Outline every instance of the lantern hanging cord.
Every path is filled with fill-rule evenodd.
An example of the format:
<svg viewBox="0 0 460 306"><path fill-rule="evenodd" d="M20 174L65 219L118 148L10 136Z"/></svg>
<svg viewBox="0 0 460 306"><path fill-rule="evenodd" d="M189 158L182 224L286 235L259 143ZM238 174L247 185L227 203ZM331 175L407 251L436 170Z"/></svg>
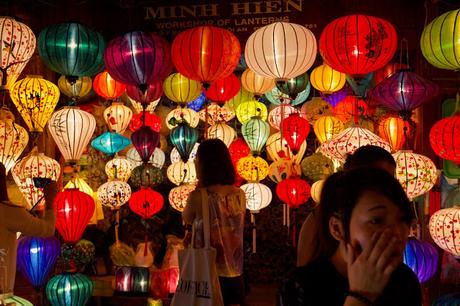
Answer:
<svg viewBox="0 0 460 306"><path fill-rule="evenodd" d="M399 64L399 68L401 69L403 61L403 49L405 52L405 64L406 64L408 68L410 68L409 59L409 52L408 41L406 38L402 38L400 42L400 53Z"/></svg>

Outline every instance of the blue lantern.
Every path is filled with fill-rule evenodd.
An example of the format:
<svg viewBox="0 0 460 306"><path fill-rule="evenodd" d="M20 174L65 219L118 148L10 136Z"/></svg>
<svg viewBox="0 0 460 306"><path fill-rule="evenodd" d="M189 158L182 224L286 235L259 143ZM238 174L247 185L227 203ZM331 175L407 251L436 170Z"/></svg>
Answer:
<svg viewBox="0 0 460 306"><path fill-rule="evenodd" d="M120 134L113 132L106 132L95 138L91 143L91 146L96 149L102 152L111 156L122 150L131 144L131 140L129 138L125 137Z"/></svg>
<svg viewBox="0 0 460 306"><path fill-rule="evenodd" d="M202 92L196 99L188 103L187 102L187 107L197 112L201 109L206 100L206 96L204 92Z"/></svg>
<svg viewBox="0 0 460 306"><path fill-rule="evenodd" d="M92 294L93 286L91 279L84 275L79 273L73 274L65 273L57 275L50 279L46 287L46 295L52 306L82 306L86 304Z"/></svg>
<svg viewBox="0 0 460 306"><path fill-rule="evenodd" d="M56 262L57 259L60 252L60 244L58 239L54 237L43 238L39 237L23 237L18 241L17 258L17 264L20 270L34 287L38 287L44 284L47 277L50 271Z"/></svg>
<svg viewBox="0 0 460 306"><path fill-rule="evenodd" d="M412 269L417 276L420 282L422 283L430 279L436 272L438 264L438 253L435 247L429 243L424 241L419 240L413 237L409 237L409 238L404 251L403 258L404 263Z"/></svg>

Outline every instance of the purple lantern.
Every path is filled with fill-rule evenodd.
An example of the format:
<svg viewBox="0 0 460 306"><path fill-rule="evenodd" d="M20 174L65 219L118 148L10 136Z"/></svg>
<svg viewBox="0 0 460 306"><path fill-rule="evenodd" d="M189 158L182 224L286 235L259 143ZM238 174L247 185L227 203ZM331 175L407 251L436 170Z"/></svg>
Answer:
<svg viewBox="0 0 460 306"><path fill-rule="evenodd" d="M126 88L126 92L129 97L134 100L144 105L148 104L160 98L163 93L162 82L163 81L158 80L148 85L148 86L144 94L137 86L132 85L128 85Z"/></svg>
<svg viewBox="0 0 460 306"><path fill-rule="evenodd" d="M39 237L23 237L18 241L17 258L17 264L19 269L34 287L38 287L44 284L49 273L55 264L60 253L60 244L58 239L54 237L43 238Z"/></svg>
<svg viewBox="0 0 460 306"><path fill-rule="evenodd" d="M404 251L403 258L404 263L412 269L417 276L420 282L422 283L430 279L436 272L438 264L438 253L435 247L429 243L409 236L409 238Z"/></svg>
<svg viewBox="0 0 460 306"><path fill-rule="evenodd" d="M133 144L135 148L139 154L144 163L148 162L155 149L159 145L160 137L160 133L156 132L149 127L144 125L134 132L132 133L131 138Z"/></svg>
<svg viewBox="0 0 460 306"><path fill-rule="evenodd" d="M347 88L349 87L345 87L340 90L328 95L324 94L321 91L320 94L321 98L326 101L331 105L334 107L347 96L350 92L351 91Z"/></svg>

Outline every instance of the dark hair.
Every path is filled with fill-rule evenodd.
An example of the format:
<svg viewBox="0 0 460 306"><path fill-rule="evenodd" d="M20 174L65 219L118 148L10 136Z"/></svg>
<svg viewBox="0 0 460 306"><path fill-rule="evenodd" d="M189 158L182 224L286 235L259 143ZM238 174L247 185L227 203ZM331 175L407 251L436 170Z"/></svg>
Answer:
<svg viewBox="0 0 460 306"><path fill-rule="evenodd" d="M332 256L338 246L338 242L334 239L330 233L329 226L329 221L332 216L336 216L341 219L344 229L344 237L345 241L349 241L349 229L352 212L363 193L369 191L373 191L386 197L393 202L396 206L400 208L405 218L405 222L410 225L414 218L414 213L409 201L404 190L398 181L390 174L385 170L375 167L363 167L346 171L338 172L332 175L325 181L321 194L321 199L319 208L321 225L320 226L320 237L321 253L328 257Z"/></svg>
<svg viewBox="0 0 460 306"><path fill-rule="evenodd" d="M379 166L380 163L387 163L396 168L396 163L391 153L384 149L378 146L372 145L367 145L359 148L351 155L348 156L344 164L344 170L346 171L360 167L374 167Z"/></svg>
<svg viewBox="0 0 460 306"><path fill-rule="evenodd" d="M200 184L204 187L217 184L226 185L233 185L235 182L235 171L228 148L220 139L209 139L202 142L199 146L197 152L198 163L197 164L197 171Z"/></svg>

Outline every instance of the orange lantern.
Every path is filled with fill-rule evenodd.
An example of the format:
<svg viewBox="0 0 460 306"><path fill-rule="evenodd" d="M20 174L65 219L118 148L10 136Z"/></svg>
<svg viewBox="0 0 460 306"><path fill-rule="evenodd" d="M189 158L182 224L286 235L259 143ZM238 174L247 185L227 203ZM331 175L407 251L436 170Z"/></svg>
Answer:
<svg viewBox="0 0 460 306"><path fill-rule="evenodd" d="M342 121L334 116L325 115L327 116L322 116L318 118L315 122L313 126L315 135L317 136L318 140L322 143L333 138L337 135L344 129L344 125Z"/></svg>
<svg viewBox="0 0 460 306"><path fill-rule="evenodd" d="M315 68L311 73L310 77L311 85L316 89L324 94L331 94L342 89L345 84L346 80L346 76L345 74L335 70L326 64L324 64Z"/></svg>
<svg viewBox="0 0 460 306"><path fill-rule="evenodd" d="M96 93L100 96L108 100L113 100L119 97L124 93L126 89L126 85L120 82L113 79L107 71L103 71L95 76L93 83L93 87Z"/></svg>
<svg viewBox="0 0 460 306"><path fill-rule="evenodd" d="M271 91L275 86L275 79L256 74L255 72L250 69L246 69L243 73L241 77L241 82L243 87L248 91L256 95L256 97L262 95L266 92Z"/></svg>
<svg viewBox="0 0 460 306"><path fill-rule="evenodd" d="M368 106L365 101L355 96L348 96L343 100L341 101L334 107L333 112L335 116L345 123L352 119L355 119L355 124L357 121L360 117L367 115L368 111Z"/></svg>
<svg viewBox="0 0 460 306"><path fill-rule="evenodd" d="M407 123L402 119L398 117L387 117L380 123L378 131L380 136L384 139L389 142L392 152L395 152L401 149L405 143L406 137L405 135L409 135L409 130L408 132L409 127Z"/></svg>

